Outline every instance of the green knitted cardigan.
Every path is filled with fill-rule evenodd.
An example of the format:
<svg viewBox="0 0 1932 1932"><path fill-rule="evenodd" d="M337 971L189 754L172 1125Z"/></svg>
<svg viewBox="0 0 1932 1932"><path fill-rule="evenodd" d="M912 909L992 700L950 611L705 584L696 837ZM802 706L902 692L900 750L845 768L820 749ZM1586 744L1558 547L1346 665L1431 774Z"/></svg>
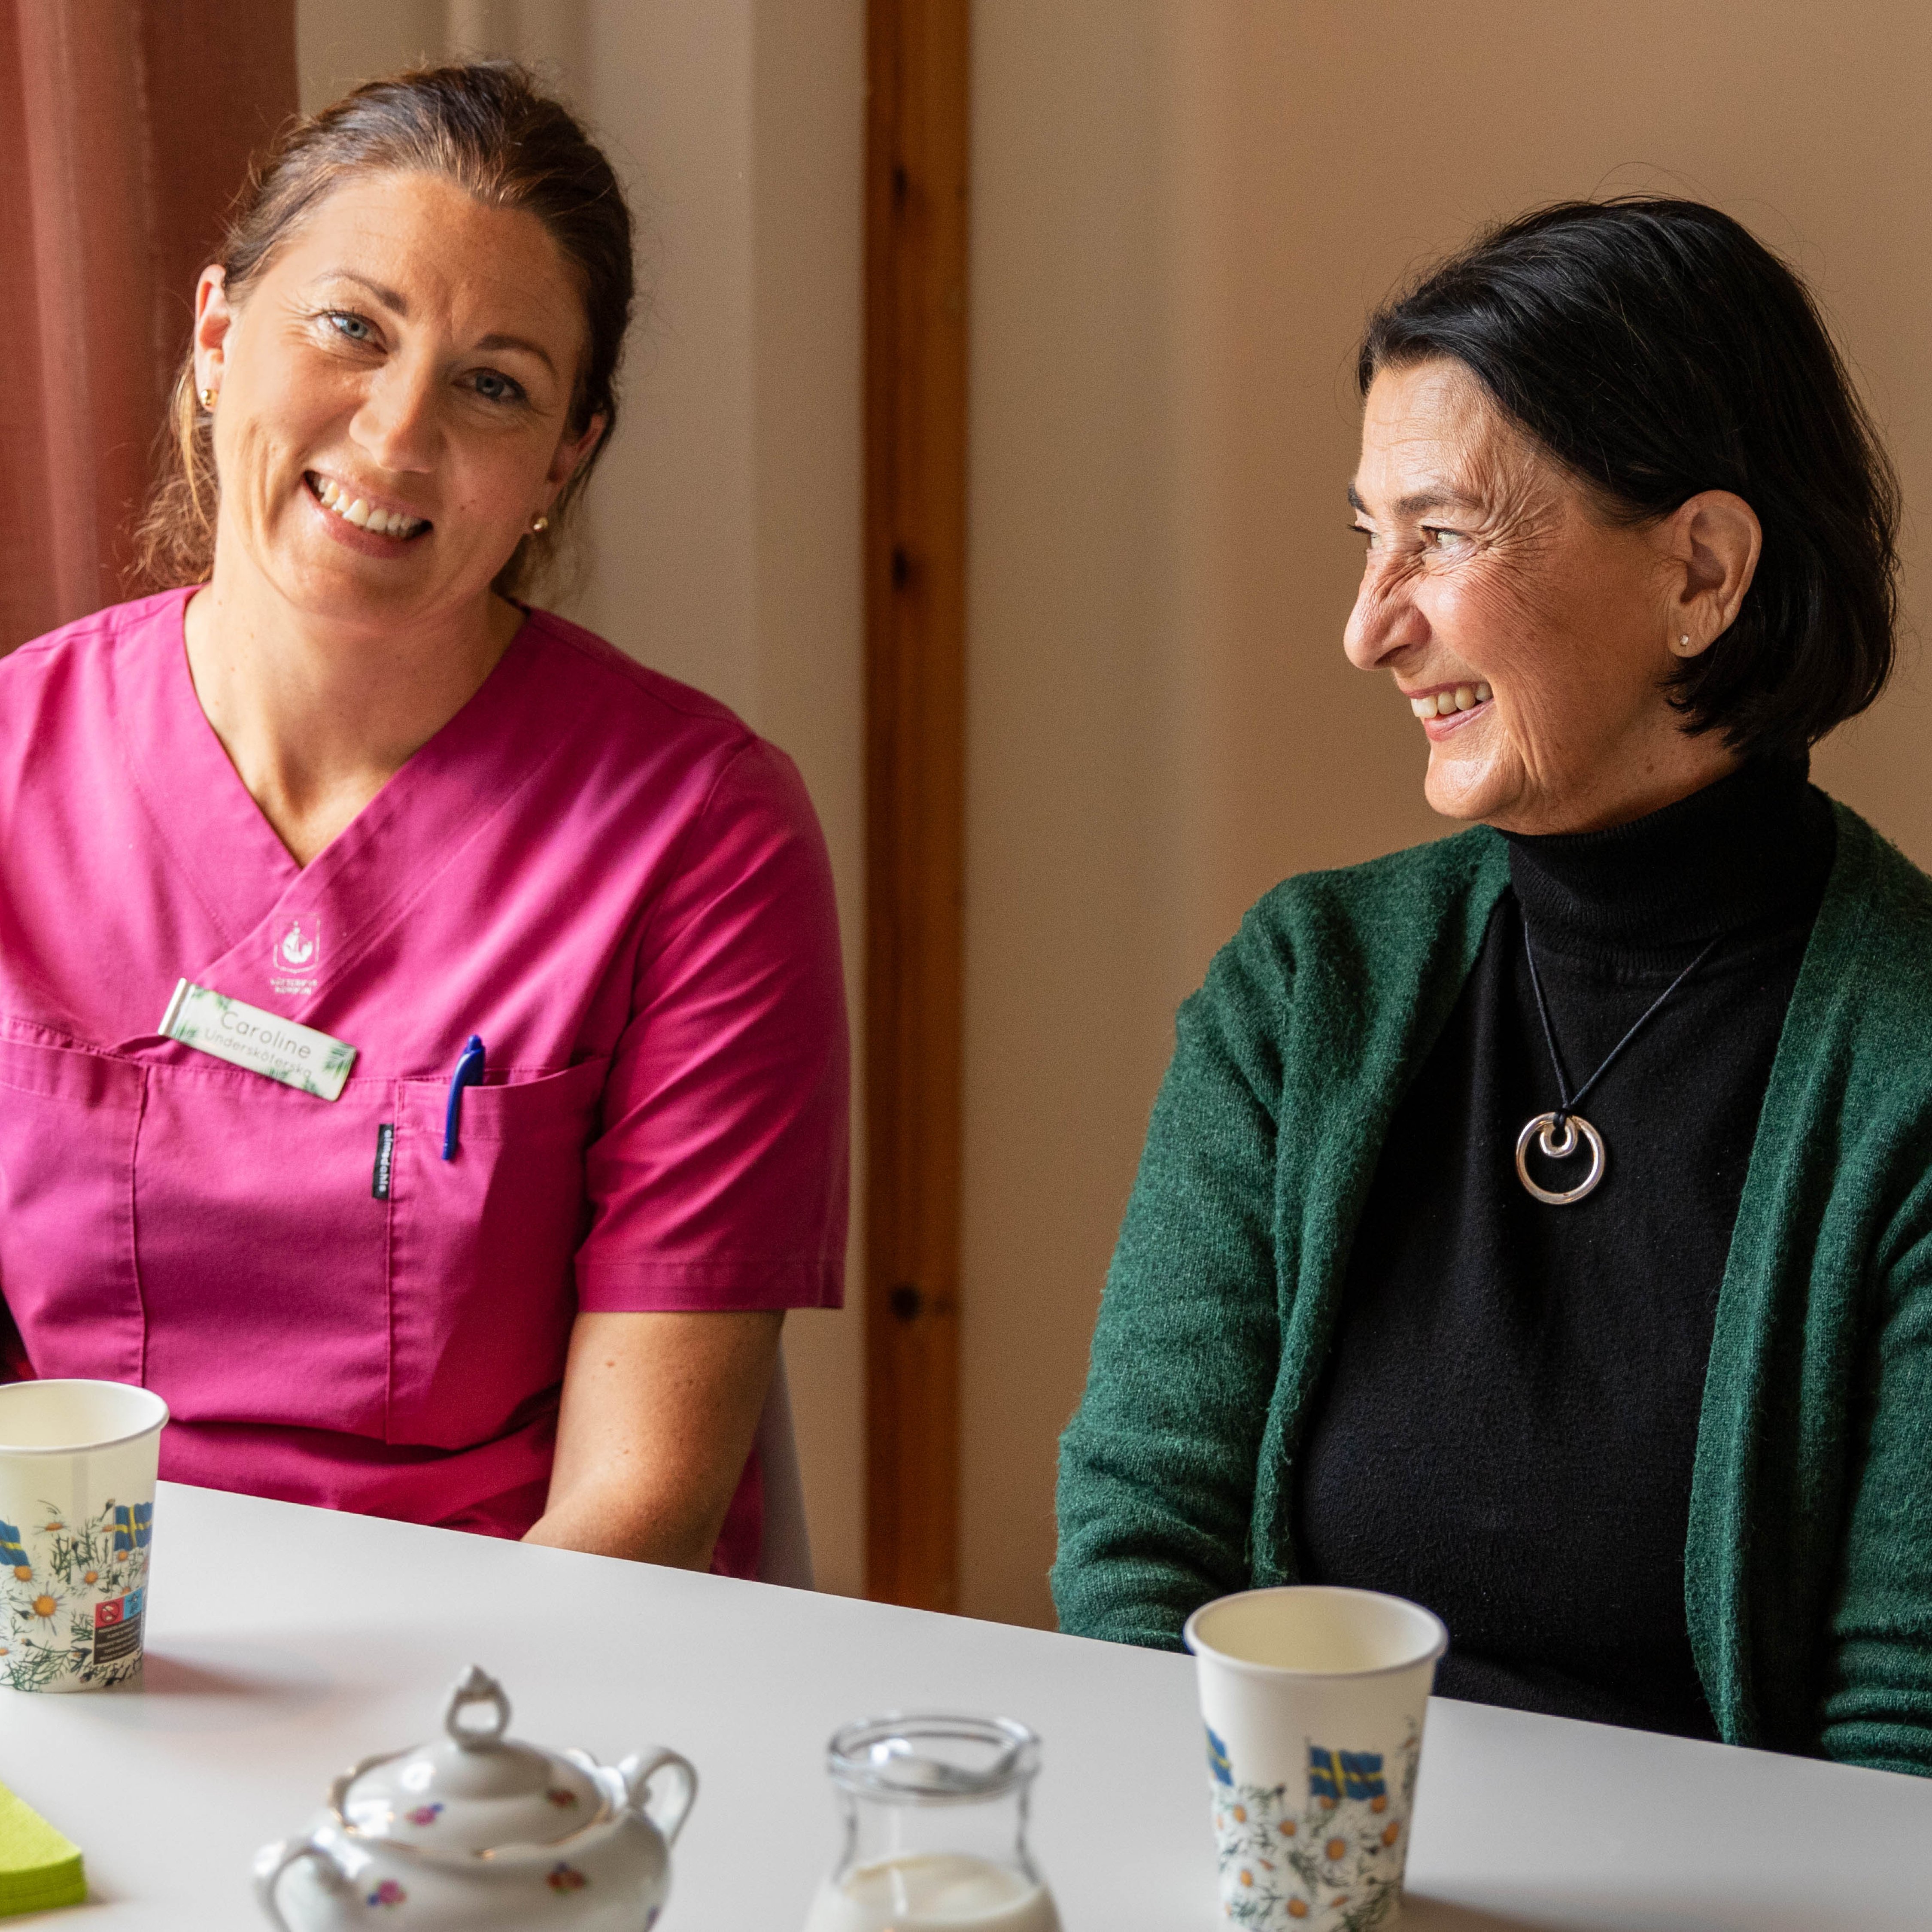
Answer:
<svg viewBox="0 0 1932 1932"><path fill-rule="evenodd" d="M1358 867L1292 878L1258 903L1186 1004L1102 1302L1083 1402L1062 1438L1054 1592L1064 1630L1120 1642L1175 1648L1186 1614L1218 1594L1295 1580L1292 1506L1299 1445L1330 1345L1352 1238L1394 1109L1449 1018L1509 874L1505 842L1484 828ZM1838 851L1776 1053L1720 1293L1696 1452L1684 1566L1692 1649L1715 1720L1726 1741L1932 1774L1932 882L1852 812L1838 806Z"/></svg>

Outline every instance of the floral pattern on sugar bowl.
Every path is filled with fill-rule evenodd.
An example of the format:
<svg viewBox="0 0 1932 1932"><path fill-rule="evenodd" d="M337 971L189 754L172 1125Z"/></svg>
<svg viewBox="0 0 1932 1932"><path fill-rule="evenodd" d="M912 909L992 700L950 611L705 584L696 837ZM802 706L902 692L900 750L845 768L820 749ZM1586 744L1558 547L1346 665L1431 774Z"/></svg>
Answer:
<svg viewBox="0 0 1932 1932"><path fill-rule="evenodd" d="M1210 1728L1208 1733L1223 1918L1230 1923L1262 1932L1367 1932L1389 1923L1401 1901L1403 1834L1412 1810L1420 1753L1420 1735L1412 1730L1400 1750L1399 1768L1387 1772L1382 1754L1335 1750L1310 1742L1307 1802L1298 1813L1283 1786L1240 1782L1225 1746Z"/></svg>
<svg viewBox="0 0 1932 1932"><path fill-rule="evenodd" d="M368 1758L334 1781L326 1808L303 1834L266 1847L256 1861L256 1896L269 1922L284 1932L344 1932L379 1922L440 1932L476 1932L539 1925L586 1932L649 1932L669 1894L670 1850L696 1795L696 1772L678 1754L656 1747L605 1767L578 1750L554 1754L506 1737L511 1710L501 1686L474 1666L448 1694L442 1740L408 1751ZM490 1717L479 1725L464 1715L473 1706L490 1706Z"/></svg>

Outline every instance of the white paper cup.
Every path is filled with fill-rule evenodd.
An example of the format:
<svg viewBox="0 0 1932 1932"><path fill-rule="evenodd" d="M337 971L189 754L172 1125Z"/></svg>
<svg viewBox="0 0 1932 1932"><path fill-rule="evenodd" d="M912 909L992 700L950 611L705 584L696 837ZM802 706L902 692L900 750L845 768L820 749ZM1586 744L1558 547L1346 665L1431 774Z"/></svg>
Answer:
<svg viewBox="0 0 1932 1932"><path fill-rule="evenodd" d="M1206 1728L1223 1919L1266 1932L1357 1932L1390 1922L1400 1907L1427 1698L1448 1634L1432 1612L1398 1598L1371 1592L1321 1586L1294 1586L1240 1592L1202 1606L1186 1623L1184 1638L1196 1657L1199 1697Z"/></svg>
<svg viewBox="0 0 1932 1932"><path fill-rule="evenodd" d="M101 1689L135 1675L141 1669L160 1432L169 1418L166 1404L151 1390L115 1382L74 1379L0 1384L0 1682L16 1690L64 1692Z"/></svg>

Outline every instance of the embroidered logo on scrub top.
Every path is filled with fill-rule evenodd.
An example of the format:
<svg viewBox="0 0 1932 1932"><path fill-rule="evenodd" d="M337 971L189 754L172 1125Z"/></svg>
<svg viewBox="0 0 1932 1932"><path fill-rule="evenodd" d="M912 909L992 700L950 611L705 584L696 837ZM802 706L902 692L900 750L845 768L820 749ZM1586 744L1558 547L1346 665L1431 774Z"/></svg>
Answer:
<svg viewBox="0 0 1932 1932"><path fill-rule="evenodd" d="M271 986L274 993L286 996L304 997L314 992L319 982L321 957L321 930L319 920L303 920L298 916L281 931L272 945Z"/></svg>

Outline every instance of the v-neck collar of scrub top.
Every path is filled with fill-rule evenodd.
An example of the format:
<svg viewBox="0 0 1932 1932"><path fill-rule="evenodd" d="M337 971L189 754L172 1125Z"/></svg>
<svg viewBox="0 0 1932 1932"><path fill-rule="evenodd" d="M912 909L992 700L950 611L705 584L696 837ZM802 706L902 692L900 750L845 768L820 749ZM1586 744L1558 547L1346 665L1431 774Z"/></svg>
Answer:
<svg viewBox="0 0 1932 1932"><path fill-rule="evenodd" d="M165 648L122 652L116 665L116 705L147 728L122 732L136 787L158 833L226 948L212 958L181 962L183 976L327 1030L330 989L427 893L563 748L554 681L540 675L548 637L531 613L473 696L397 771L374 798L307 866L298 866L267 822L202 709L189 668L183 624L190 588L158 627ZM276 972L273 954L280 936L299 925L317 950L310 971ZM488 794L479 795L478 776L487 774Z"/></svg>

